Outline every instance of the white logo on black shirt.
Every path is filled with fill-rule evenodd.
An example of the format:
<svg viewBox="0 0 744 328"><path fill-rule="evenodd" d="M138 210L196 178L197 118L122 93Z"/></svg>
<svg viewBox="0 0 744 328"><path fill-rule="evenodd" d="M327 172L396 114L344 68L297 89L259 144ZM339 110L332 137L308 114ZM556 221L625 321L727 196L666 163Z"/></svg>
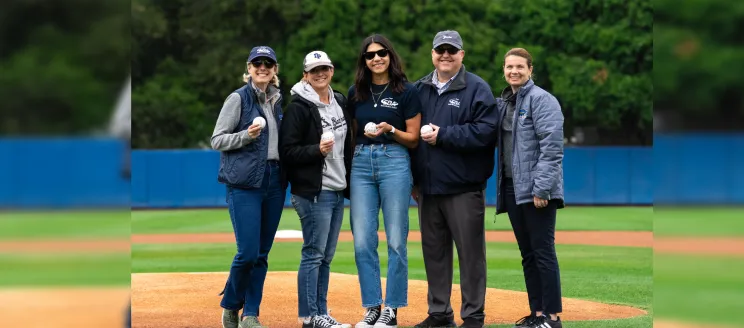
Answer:
<svg viewBox="0 0 744 328"><path fill-rule="evenodd" d="M460 100L458 98L454 98L449 100L448 105L453 106L459 108L460 106Z"/></svg>
<svg viewBox="0 0 744 328"><path fill-rule="evenodd" d="M384 107L395 109L397 109L398 103L391 98L386 98L382 100L381 101L381 106Z"/></svg>

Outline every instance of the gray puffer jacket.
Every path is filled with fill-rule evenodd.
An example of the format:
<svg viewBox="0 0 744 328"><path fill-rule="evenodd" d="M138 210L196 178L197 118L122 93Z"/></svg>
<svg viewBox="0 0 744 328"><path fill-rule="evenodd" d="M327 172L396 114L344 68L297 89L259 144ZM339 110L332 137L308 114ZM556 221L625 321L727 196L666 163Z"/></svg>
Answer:
<svg viewBox="0 0 744 328"><path fill-rule="evenodd" d="M555 199L559 200L558 208L564 208L564 189L562 164L564 153L564 137L563 128L564 118L560 105L555 97L537 85L530 79L525 85L518 90L513 120L513 143L509 145L502 145L503 139L500 132L498 140L499 147L513 147L512 174L517 205L532 202L534 196L550 200ZM497 201L497 214L506 213L503 188L502 156L498 156L498 185L499 195ZM499 112L503 120L507 105L505 101L499 101Z"/></svg>

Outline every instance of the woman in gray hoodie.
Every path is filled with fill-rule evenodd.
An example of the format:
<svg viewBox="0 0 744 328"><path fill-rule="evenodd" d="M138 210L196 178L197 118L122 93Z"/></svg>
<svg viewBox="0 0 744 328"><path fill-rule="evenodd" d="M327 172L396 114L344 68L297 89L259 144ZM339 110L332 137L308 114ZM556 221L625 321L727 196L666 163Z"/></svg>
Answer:
<svg viewBox="0 0 744 328"><path fill-rule="evenodd" d="M344 326L330 316L326 306L331 262L335 252L344 212L344 197L348 198L349 185L348 180L352 155L352 144L351 117L345 109L346 100L344 96L332 90L330 86L334 71L333 65L327 54L321 51L314 51L305 56L303 78L291 90L291 103L287 106L282 123L280 141L281 160L291 187L291 201L301 220L303 239L300 267L298 273L298 312L304 328L339 328Z"/></svg>

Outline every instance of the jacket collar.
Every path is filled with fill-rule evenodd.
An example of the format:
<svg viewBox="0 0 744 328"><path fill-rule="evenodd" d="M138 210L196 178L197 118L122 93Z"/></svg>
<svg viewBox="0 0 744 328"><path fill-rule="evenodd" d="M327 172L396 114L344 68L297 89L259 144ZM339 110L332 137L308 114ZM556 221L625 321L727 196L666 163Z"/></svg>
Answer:
<svg viewBox="0 0 744 328"><path fill-rule="evenodd" d="M454 91L462 89L466 87L466 79L465 77L466 73L466 69L464 64L463 64L457 74L456 78L452 82L445 92ZM433 76L437 70L434 70L426 76L419 80L424 84L428 85L436 89L436 86L432 82Z"/></svg>
<svg viewBox="0 0 744 328"><path fill-rule="evenodd" d="M273 107L276 103L280 97L280 93L278 88L271 84L268 85L266 92L261 91L253 82L251 77L247 82L248 88L259 102L263 102L265 100L270 102Z"/></svg>
<svg viewBox="0 0 744 328"><path fill-rule="evenodd" d="M517 95L519 97L524 97L530 90L534 85L534 81L531 79L530 79L518 90Z"/></svg>

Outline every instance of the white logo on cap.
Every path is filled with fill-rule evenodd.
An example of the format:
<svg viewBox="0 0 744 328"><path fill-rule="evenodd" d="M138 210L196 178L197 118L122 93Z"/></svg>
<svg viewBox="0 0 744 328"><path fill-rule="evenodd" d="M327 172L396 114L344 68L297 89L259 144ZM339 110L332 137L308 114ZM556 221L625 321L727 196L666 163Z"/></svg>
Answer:
<svg viewBox="0 0 744 328"><path fill-rule="evenodd" d="M443 39L449 39L453 37L450 36L443 36Z"/></svg>
<svg viewBox="0 0 744 328"><path fill-rule="evenodd" d="M257 49L257 53L265 53L269 54L272 52L266 47L261 47Z"/></svg>

